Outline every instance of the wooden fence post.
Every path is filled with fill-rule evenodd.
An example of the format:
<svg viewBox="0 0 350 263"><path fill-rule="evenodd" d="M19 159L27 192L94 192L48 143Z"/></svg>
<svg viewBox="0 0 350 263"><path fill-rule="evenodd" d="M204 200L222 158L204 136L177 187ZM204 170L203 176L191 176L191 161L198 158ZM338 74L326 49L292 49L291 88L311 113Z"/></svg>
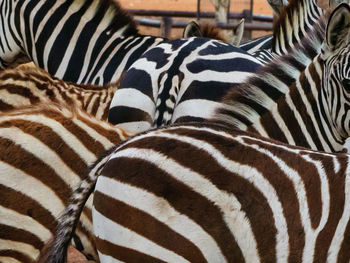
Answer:
<svg viewBox="0 0 350 263"><path fill-rule="evenodd" d="M160 34L161 36L166 38L170 38L171 32L171 30L173 22L171 17L162 17L161 21L160 30Z"/></svg>

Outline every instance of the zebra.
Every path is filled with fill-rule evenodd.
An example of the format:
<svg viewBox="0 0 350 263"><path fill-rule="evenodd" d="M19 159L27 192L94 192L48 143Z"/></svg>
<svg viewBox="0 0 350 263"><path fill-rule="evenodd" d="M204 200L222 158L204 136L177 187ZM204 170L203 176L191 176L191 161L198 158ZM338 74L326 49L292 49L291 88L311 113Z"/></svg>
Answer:
<svg viewBox="0 0 350 263"><path fill-rule="evenodd" d="M191 38L187 39L178 39L159 44L142 55L128 70L112 100L107 120L118 127L136 132L141 132L149 129L153 126L167 125L171 121L179 119L185 121L181 116L176 113L187 109L191 111L191 116L184 116L192 120L202 121L210 115L221 99L232 86L242 82L262 65L256 58L238 48L220 41L203 38Z"/></svg>
<svg viewBox="0 0 350 263"><path fill-rule="evenodd" d="M252 133L233 129L229 126L198 122L164 127L138 135L117 146L105 157L96 162L85 180L81 182L59 222L59 227L54 239L39 262L56 263L64 262L67 246L84 202L97 181L94 193L93 210L94 232L101 263L112 262L212 262L349 262L350 216L350 156L345 153L327 153L284 144Z"/></svg>
<svg viewBox="0 0 350 263"><path fill-rule="evenodd" d="M230 34L226 33L218 27L214 25L207 23L198 23L194 21L189 22L184 29L183 34L183 38L198 37L204 37L219 40L232 45L238 47L240 43L243 36L244 30L244 19L242 18L235 27Z"/></svg>
<svg viewBox="0 0 350 263"><path fill-rule="evenodd" d="M33 105L39 103L62 103L76 106L99 119L106 121L108 116L109 107L114 94L120 82L111 83L101 86L89 84L75 84L70 82L66 82L51 76L44 70L37 67L24 65L13 69L7 69L0 71L0 113L19 107L27 105Z"/></svg>
<svg viewBox="0 0 350 263"><path fill-rule="evenodd" d="M305 39L304 44L289 55L282 57L259 72L253 77L236 89L229 92L223 100L223 104L217 108L212 120L226 123L239 129L255 132L263 136L275 139L286 143L329 152L342 151L350 132L348 105L348 83L350 78L349 57L349 44L350 9L346 3L337 7L330 17L326 29L326 33L321 29L326 28L321 23L319 27L315 27L316 32L309 33L310 40ZM305 70L299 73L299 68L306 68ZM336 19L345 19L340 22Z"/></svg>
<svg viewBox="0 0 350 263"><path fill-rule="evenodd" d="M205 41L201 39L194 38L186 40L177 40L160 44L144 53L128 70L117 91L111 103L108 119L111 123L119 127L137 132L143 131L153 127L157 127L173 123L193 120L202 121L210 118L213 114L214 108L219 106L223 97L230 90L234 90L237 85L247 80L263 63L259 60L251 58L241 51L215 42ZM306 8L306 4L302 5L298 3L305 0L292 0L287 8L292 13L304 12L298 7L302 6ZM249 58L249 68L245 69L246 62ZM282 18L288 18L281 13ZM129 100L132 96L135 100Z"/></svg>
<svg viewBox="0 0 350 263"><path fill-rule="evenodd" d="M58 215L62 212L69 199L72 190L81 179L89 165L91 164L109 148L130 136L130 132L118 129L106 122L102 122L79 108L69 105L50 103L39 104L21 107L0 114L0 247L0 262L9 262L34 263L44 245L52 236L56 228ZM97 256L93 236L91 208L93 204L89 201L80 219L74 238L74 245L85 254L88 258L97 260Z"/></svg>
<svg viewBox="0 0 350 263"><path fill-rule="evenodd" d="M86 83L103 85L109 82L116 82L128 67L148 49L164 41L164 38L143 35L139 34L135 22L120 6L115 0L33 0L29 1L23 0L1 0L0 47L0 68L6 68L15 66L26 61L32 61L38 66L46 70L50 74L66 81L77 83Z"/></svg>

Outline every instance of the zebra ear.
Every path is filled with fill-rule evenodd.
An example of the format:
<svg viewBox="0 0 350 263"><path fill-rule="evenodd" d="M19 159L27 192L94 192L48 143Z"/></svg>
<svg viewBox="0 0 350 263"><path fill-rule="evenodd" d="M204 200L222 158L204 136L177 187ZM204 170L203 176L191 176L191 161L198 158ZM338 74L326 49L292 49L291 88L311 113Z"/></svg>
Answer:
<svg viewBox="0 0 350 263"><path fill-rule="evenodd" d="M339 4L344 3L350 4L350 1L348 0L329 0L329 7L334 8L338 6Z"/></svg>
<svg viewBox="0 0 350 263"><path fill-rule="evenodd" d="M230 40L230 44L234 46L239 46L243 36L244 30L244 23L245 21L243 17L238 24L234 30L233 28L233 35L231 39Z"/></svg>
<svg viewBox="0 0 350 263"><path fill-rule="evenodd" d="M202 37L202 34L199 26L195 21L191 21L185 28L183 32L183 38L196 37Z"/></svg>
<svg viewBox="0 0 350 263"><path fill-rule="evenodd" d="M348 4L342 3L341 3L332 12L328 21L326 32L326 38L327 44L331 50L334 50L342 46L342 44L346 44L347 39L346 37L349 31L350 27L350 8Z"/></svg>

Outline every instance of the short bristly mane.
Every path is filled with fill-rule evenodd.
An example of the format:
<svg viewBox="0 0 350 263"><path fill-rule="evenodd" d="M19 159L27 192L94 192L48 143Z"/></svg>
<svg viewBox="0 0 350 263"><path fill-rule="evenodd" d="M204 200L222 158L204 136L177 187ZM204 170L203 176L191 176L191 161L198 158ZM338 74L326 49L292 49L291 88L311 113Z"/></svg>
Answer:
<svg viewBox="0 0 350 263"><path fill-rule="evenodd" d="M312 30L307 28L309 23L317 22L318 18L323 15L323 10L318 7L315 0L290 0L287 6L283 8L277 19L274 20L273 29L272 51L279 54L283 54L289 50L292 47L293 43L299 43L298 37L300 40L305 36L306 32ZM300 13L301 10L307 10L309 9L313 9L312 15L307 15L311 17L304 18L305 13ZM282 39L284 42L282 47L280 42ZM303 22L304 24L300 26L300 22Z"/></svg>
<svg viewBox="0 0 350 263"><path fill-rule="evenodd" d="M135 22L131 15L124 9L123 9L117 1L111 0L91 0L93 1L97 1L98 5L99 3L99 8L96 9L96 13L99 12L105 13L110 15L112 19L112 21L110 25L111 34L117 31L121 28L127 25L129 25L128 26L124 32L124 36L134 35L138 34L138 30Z"/></svg>
<svg viewBox="0 0 350 263"><path fill-rule="evenodd" d="M258 108L260 116L269 109L270 105L268 105L272 97L275 102L289 91L289 86L296 81L299 76L312 61L316 55L320 52L322 43L324 39L327 14L320 17L319 22L314 24L314 29L304 38L300 44L296 46L294 50L287 54L279 57L259 69L256 74L248 78L246 82L241 84L237 87L229 91L223 100L224 105L219 107L216 112L214 119L239 127L242 119L245 123L250 122L248 117L257 113L251 106L254 105L254 109ZM269 99L265 99L268 95Z"/></svg>

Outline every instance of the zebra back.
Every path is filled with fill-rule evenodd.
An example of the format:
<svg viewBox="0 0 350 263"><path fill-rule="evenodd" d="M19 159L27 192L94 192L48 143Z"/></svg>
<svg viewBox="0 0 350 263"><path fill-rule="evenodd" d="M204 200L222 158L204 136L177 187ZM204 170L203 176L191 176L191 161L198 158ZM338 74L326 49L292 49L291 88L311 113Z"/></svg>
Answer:
<svg viewBox="0 0 350 263"><path fill-rule="evenodd" d="M34 263L44 245L51 237L56 228L58 217L68 202L71 190L82 179L87 168L101 155L108 149L126 138L130 134L107 123L97 119L75 107L62 105L42 104L15 109L0 115L0 197L1 201L0 212L0 231L1 235L0 250L0 261L11 262ZM77 228L73 240L75 246L90 258L97 259L92 231L92 217L91 210L92 204L91 199L84 209L82 216L78 221Z"/></svg>
<svg viewBox="0 0 350 263"><path fill-rule="evenodd" d="M94 194L94 227L101 262L121 261L129 262L279 262L284 259L293 262L334 262L350 257L346 242L350 238L349 225L350 183L349 154L329 154L286 145L252 134L234 130L229 127L196 123L160 129L136 136L117 147L109 156L108 162L105 157L93 167L87 179L81 183L59 224L58 233L71 236L72 222L76 217L75 212L83 195L87 196L99 173ZM49 263L60 262L57 258L64 255L59 252L68 243L56 236Z"/></svg>
<svg viewBox="0 0 350 263"><path fill-rule="evenodd" d="M99 86L90 84L77 84L65 81L52 77L44 70L37 67L29 66L20 66L14 69L8 69L0 71L0 112L2 112L19 107L33 105L39 103L63 103L69 105L74 105L101 120L107 120L110 103L116 90L119 85L119 81L114 83L103 86Z"/></svg>

